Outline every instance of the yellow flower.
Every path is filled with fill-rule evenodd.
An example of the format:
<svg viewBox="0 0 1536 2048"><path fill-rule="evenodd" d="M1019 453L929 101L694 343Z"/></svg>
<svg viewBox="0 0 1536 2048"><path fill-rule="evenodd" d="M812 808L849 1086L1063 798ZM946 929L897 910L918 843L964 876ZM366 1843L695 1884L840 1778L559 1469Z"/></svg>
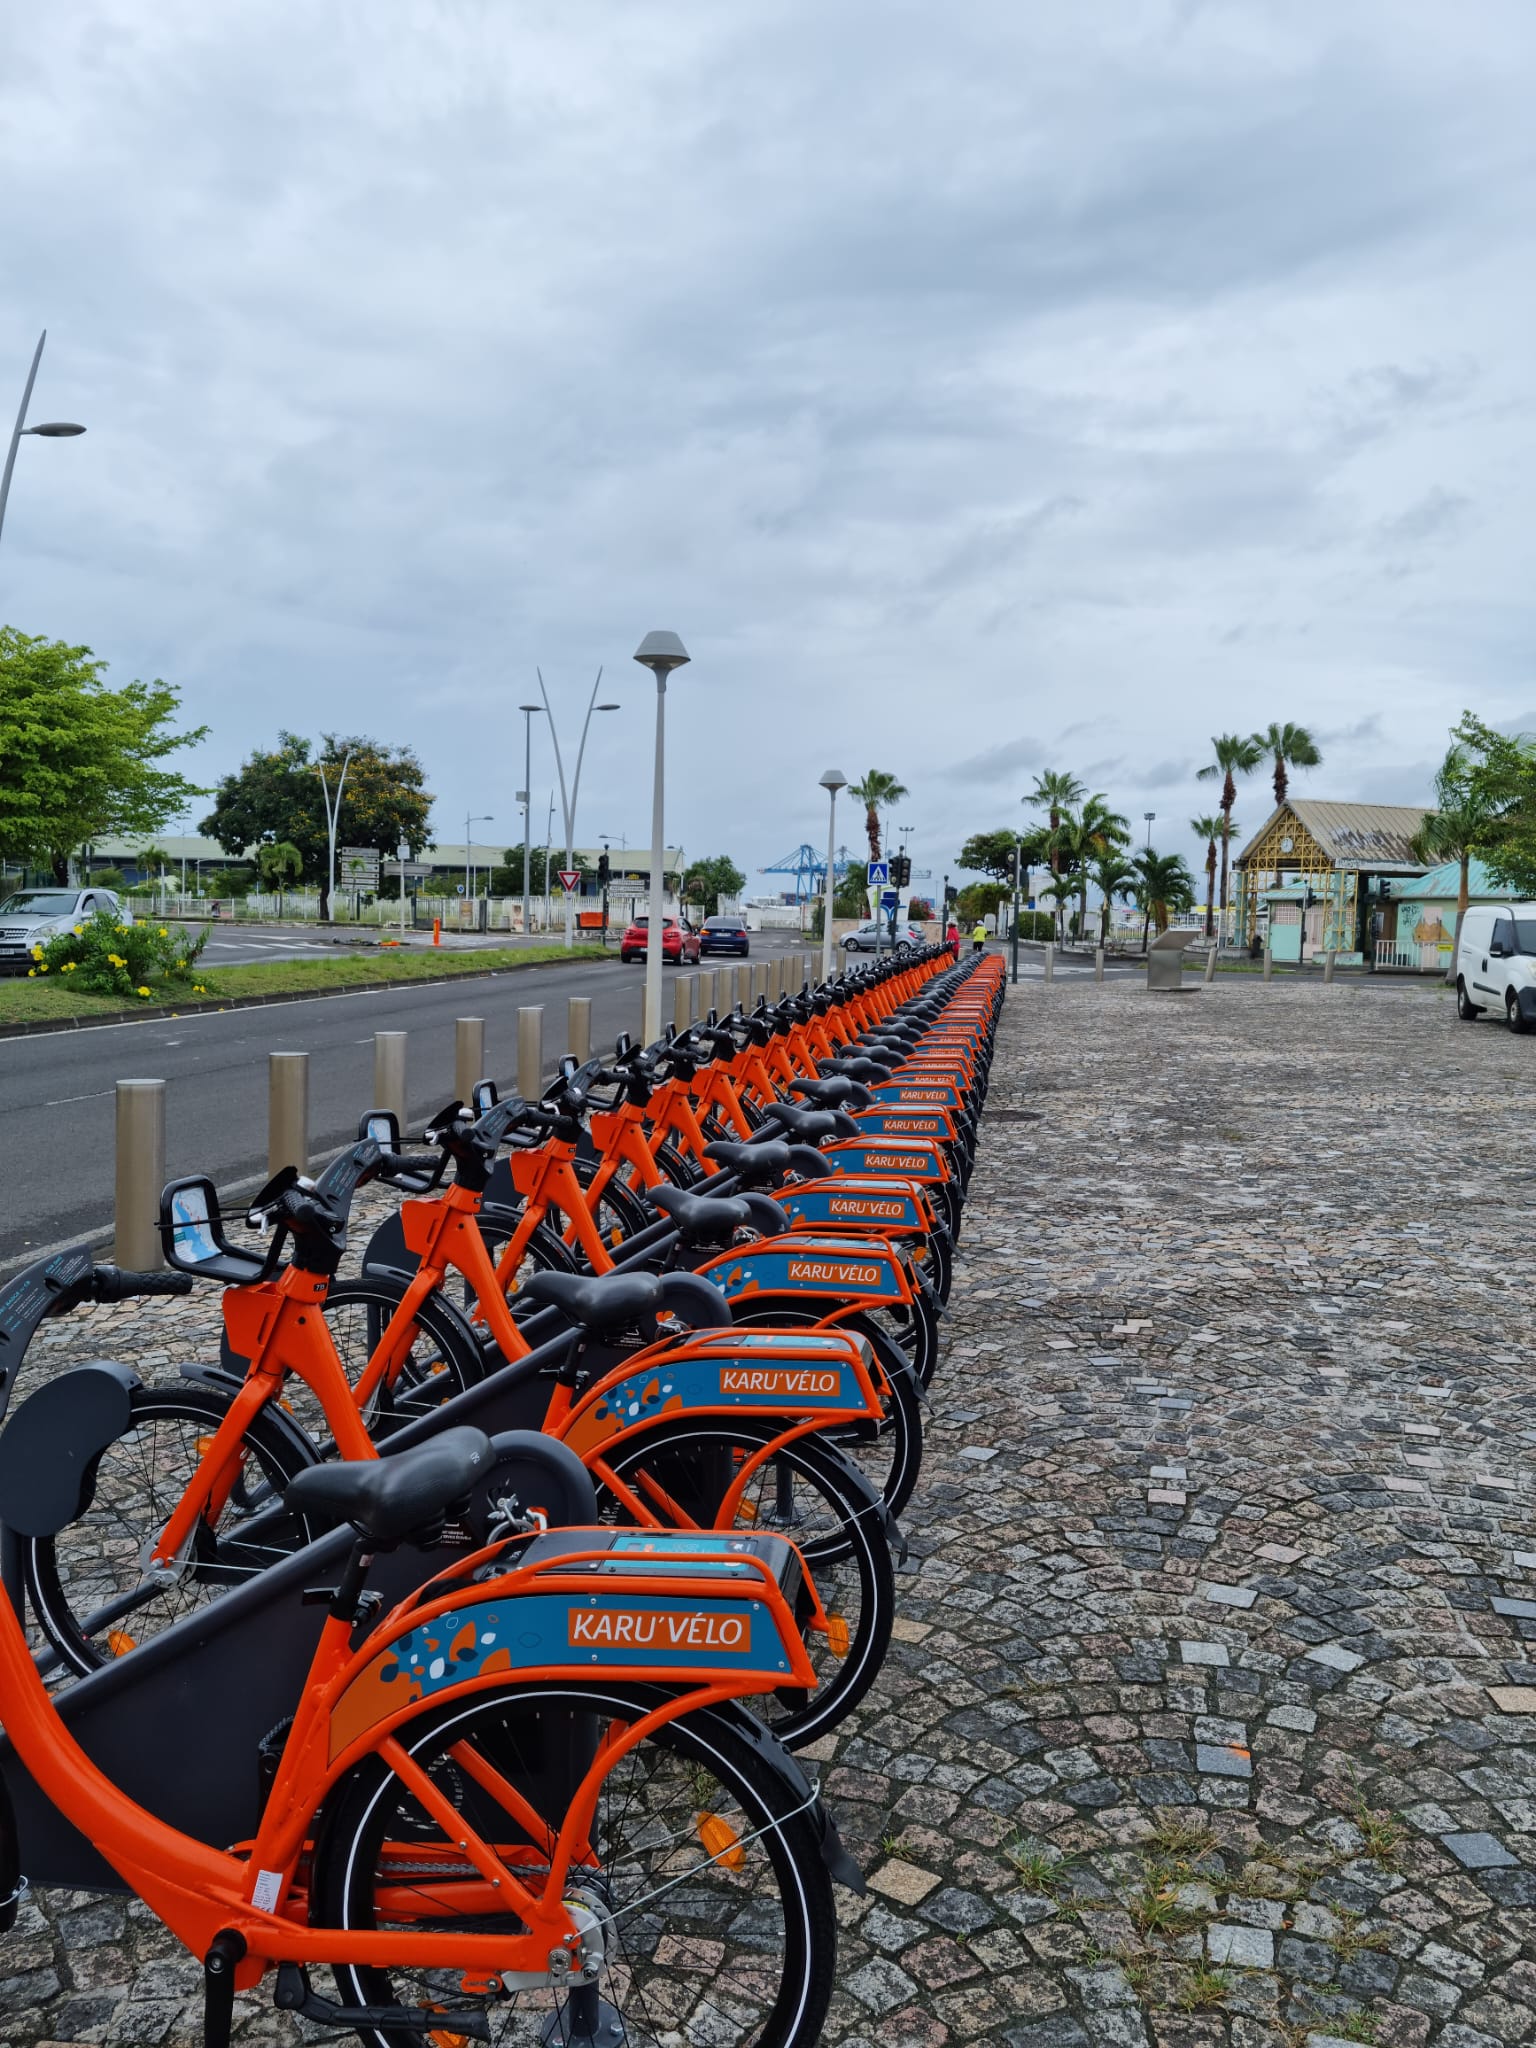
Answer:
<svg viewBox="0 0 1536 2048"><path fill-rule="evenodd" d="M35 978L37 969L28 969L28 978Z"/></svg>
<svg viewBox="0 0 1536 2048"><path fill-rule="evenodd" d="M41 960L43 956L43 951L41 945L35 944L32 950L32 957L36 960Z"/></svg>
<svg viewBox="0 0 1536 2048"><path fill-rule="evenodd" d="M45 974L49 971L47 964L45 963L36 971Z"/></svg>
<svg viewBox="0 0 1536 2048"><path fill-rule="evenodd" d="M146 986L141 985L136 992L141 996L148 997L151 993L150 989Z"/></svg>
<svg viewBox="0 0 1536 2048"><path fill-rule="evenodd" d="M158 935L163 939L168 937L168 933L167 928L161 926L158 930Z"/></svg>
<svg viewBox="0 0 1536 2048"><path fill-rule="evenodd" d="M77 926L72 928L73 934L78 936L82 934L82 927Z"/></svg>

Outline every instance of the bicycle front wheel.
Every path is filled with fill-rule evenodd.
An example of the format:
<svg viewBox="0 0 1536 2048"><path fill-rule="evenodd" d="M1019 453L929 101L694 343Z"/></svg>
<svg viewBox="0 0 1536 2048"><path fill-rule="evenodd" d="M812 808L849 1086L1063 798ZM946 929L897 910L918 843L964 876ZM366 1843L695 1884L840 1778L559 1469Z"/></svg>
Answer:
<svg viewBox="0 0 1536 2048"><path fill-rule="evenodd" d="M819 2039L833 1980L836 1934L830 1883L812 1816L794 1790L721 1715L699 1711L655 1729L614 1763L603 1783L590 1836L591 1860L573 1864L565 1890L600 1961L595 1983L574 1988L552 1982L484 1997L482 1971L335 1968L342 2003L436 2008L442 2027L431 2039L454 2041L454 2013L484 2012L495 2048L608 2038L629 2048L658 2048L662 2042L731 2043L733 2048L808 2048ZM470 1830L533 1888L548 1874L542 1854L504 1802L506 1785L556 1831L597 1744L628 1730L665 1697L660 1691L594 1681L537 1683L428 1710L394 1735L451 1806L458 1824L448 1833L386 1764L372 1756L337 1787L320 1822L312 1895L312 1923L342 1929L518 1935L516 1913L488 1904L484 1879L462 1850ZM420 2030L363 2026L358 2037L373 2048L420 2048Z"/></svg>
<svg viewBox="0 0 1536 2048"><path fill-rule="evenodd" d="M310 1462L290 1431L264 1412L253 1417L242 1441L240 1475L218 1515L198 1521L184 1553L165 1568L150 1563L149 1551L196 1475L199 1464L231 1401L227 1392L190 1386L141 1389L132 1396L128 1429L100 1455L91 1506L81 1518L50 1537L30 1539L23 1547L27 1591L42 1629L71 1671L85 1675L151 1638L190 1611L310 1541L313 1533L306 1520L283 1509L281 1495L286 1483Z"/></svg>

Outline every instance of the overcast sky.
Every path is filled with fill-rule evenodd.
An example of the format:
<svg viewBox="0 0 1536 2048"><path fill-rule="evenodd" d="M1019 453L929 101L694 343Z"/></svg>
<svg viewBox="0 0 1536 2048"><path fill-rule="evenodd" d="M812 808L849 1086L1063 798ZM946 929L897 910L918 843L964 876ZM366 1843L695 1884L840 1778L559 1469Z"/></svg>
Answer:
<svg viewBox="0 0 1536 2048"><path fill-rule="evenodd" d="M668 839L756 870L827 828L820 772L885 767L907 783L916 865L942 872L969 831L1014 823L1036 770L1068 768L1194 862L1188 819L1213 793L1192 779L1213 732L1291 717L1314 727L1326 756L1298 793L1414 802L1460 709L1536 725L1532 566L1536 17L1527 0L917 0L522 0L368 0L67 0L0 10L0 403L9 419L40 327L50 332L31 417L85 420L84 440L22 443L0 559L0 621L94 646L118 680L161 675L212 730L195 767L210 782L284 725L414 742L427 765L439 833L517 840L522 719L538 662L570 721L600 662L622 703L589 750L578 835L648 840L653 686L628 658L647 628L678 630L695 658L670 690ZM1262 776L1239 801L1248 828L1269 810Z"/></svg>

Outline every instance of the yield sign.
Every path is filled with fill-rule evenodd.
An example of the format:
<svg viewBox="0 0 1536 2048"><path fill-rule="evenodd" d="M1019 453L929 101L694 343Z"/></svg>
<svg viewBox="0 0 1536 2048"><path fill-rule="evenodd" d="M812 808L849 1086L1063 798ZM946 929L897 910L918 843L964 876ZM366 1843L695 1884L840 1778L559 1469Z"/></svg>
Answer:
<svg viewBox="0 0 1536 2048"><path fill-rule="evenodd" d="M581 877L581 870L557 870L563 890L568 894L574 892L578 887Z"/></svg>

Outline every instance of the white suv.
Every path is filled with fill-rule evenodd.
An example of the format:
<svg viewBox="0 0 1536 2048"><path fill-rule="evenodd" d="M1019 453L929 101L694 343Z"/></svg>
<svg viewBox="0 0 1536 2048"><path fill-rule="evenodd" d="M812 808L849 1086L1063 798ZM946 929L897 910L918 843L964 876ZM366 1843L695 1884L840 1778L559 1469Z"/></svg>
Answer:
<svg viewBox="0 0 1536 2048"><path fill-rule="evenodd" d="M1469 906L1462 919L1456 958L1457 1015L1464 1021L1473 1021L1486 1010L1501 1012L1511 1032L1524 1033L1536 1025L1536 902Z"/></svg>

